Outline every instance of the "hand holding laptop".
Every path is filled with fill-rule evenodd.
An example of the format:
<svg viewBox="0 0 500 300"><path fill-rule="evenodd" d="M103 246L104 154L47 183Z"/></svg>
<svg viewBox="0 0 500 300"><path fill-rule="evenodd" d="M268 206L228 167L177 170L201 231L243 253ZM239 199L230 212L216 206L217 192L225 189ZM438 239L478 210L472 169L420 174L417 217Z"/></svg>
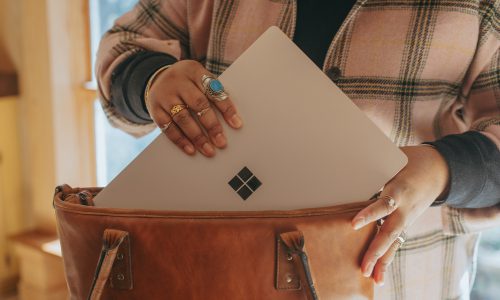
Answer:
<svg viewBox="0 0 500 300"><path fill-rule="evenodd" d="M229 97L214 97L210 95L211 89L218 89L219 93L223 93L222 86L215 77L198 62L193 60L183 60L171 65L158 69L149 80L145 95L145 101L152 118L157 125L167 137L188 155L195 155L196 149L209 158L215 155L215 149L213 145L221 149L226 147L227 141L218 117L214 110L220 111L224 119L232 128L237 129L242 126L242 119L237 113L236 107ZM203 76L210 76L214 78L207 78Z"/></svg>

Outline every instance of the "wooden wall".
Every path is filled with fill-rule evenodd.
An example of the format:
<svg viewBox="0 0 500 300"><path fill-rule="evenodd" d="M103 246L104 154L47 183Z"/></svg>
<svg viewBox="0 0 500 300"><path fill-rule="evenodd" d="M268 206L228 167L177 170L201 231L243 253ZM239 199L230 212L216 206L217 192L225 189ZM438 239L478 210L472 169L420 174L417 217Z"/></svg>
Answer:
<svg viewBox="0 0 500 300"><path fill-rule="evenodd" d="M5 100L0 99L0 152L9 153L0 165L0 293L5 278L15 273L16 263L11 268L4 263L6 256L10 261L12 242L6 242L8 235L31 230L56 233L56 222L51 200L55 186L64 183L76 186L95 186L95 169L93 123L93 101L96 92L85 90L84 84L91 79L87 11L87 0L0 0L0 65L7 74L17 73L19 84L19 96ZM51 276L49 269L32 270L37 267L30 263L31 271L47 278ZM26 252L18 251L18 257L22 263L33 261ZM40 285L35 292L41 297L45 287ZM21 287L23 281L21 273Z"/></svg>
<svg viewBox="0 0 500 300"><path fill-rule="evenodd" d="M19 3L15 1L0 0L0 295L14 288L17 277L18 266L12 245L7 237L24 229L24 208L22 192L21 159L19 133L19 102L17 80L17 71L20 62L19 49L19 43L13 39L18 29L15 16L17 12L16 7Z"/></svg>
<svg viewBox="0 0 500 300"><path fill-rule="evenodd" d="M20 61L19 52L18 54L19 46L18 40L15 37L18 32L18 19L15 18L17 13L18 1L12 1L0 0L0 97L5 96L18 95L18 82L16 73L19 66Z"/></svg>
<svg viewBox="0 0 500 300"><path fill-rule="evenodd" d="M18 232L23 229L24 218L23 217L23 204L22 199L20 148L18 132L18 107L19 101L18 97L0 97L0 294L13 288L14 281L17 277L17 265L12 245L8 240L8 236Z"/></svg>

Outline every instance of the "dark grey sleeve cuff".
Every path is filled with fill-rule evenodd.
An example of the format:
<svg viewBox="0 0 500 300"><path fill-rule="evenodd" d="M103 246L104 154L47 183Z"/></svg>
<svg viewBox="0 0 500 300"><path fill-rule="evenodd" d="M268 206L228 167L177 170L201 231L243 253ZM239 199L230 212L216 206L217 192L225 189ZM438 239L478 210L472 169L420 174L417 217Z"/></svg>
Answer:
<svg viewBox="0 0 500 300"><path fill-rule="evenodd" d="M450 174L450 183L448 195L434 202L433 206L444 204L459 208L478 208L494 206L500 203L500 152L496 145L486 136L478 132L471 131L466 133L446 136L434 142L426 142L425 144L433 145L445 159L448 165Z"/></svg>
<svg viewBox="0 0 500 300"><path fill-rule="evenodd" d="M144 102L144 92L148 81L151 75L157 70L163 66L177 62L176 58L168 54L155 52L141 51L129 57L115 69L112 75L111 92L111 101L119 113L131 122L139 124L146 124L152 122Z"/></svg>

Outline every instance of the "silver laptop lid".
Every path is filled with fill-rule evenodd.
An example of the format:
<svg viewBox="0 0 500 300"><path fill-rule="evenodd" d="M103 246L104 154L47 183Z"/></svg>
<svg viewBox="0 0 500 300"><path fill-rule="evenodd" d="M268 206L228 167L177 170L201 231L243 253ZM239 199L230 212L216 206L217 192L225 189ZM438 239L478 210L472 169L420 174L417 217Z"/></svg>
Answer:
<svg viewBox="0 0 500 300"><path fill-rule="evenodd" d="M193 157L184 154L163 135L159 136L98 195L94 203L101 207L132 208L166 210L218 211L247 210L284 210L327 206L367 200L406 164L407 158L303 52L278 27L271 27L230 66L219 78L233 99L244 121L243 129L234 130L223 124L228 140L228 148L218 151L214 158L207 158L199 153Z"/></svg>

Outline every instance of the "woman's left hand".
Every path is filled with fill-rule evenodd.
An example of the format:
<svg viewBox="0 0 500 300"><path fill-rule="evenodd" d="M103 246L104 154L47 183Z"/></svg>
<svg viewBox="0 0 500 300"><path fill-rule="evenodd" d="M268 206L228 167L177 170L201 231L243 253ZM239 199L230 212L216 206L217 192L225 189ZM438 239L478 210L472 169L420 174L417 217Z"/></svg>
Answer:
<svg viewBox="0 0 500 300"><path fill-rule="evenodd" d="M370 223L386 217L379 231L370 244L363 258L361 268L364 276L368 277L372 275L376 283L380 285L384 283L384 275L393 259L400 245L396 240L403 232L409 226L441 195L447 191L449 173L447 163L438 151L429 145L402 147L401 149L408 157L408 163L401 171L386 184L377 201L362 210L353 218L352 223L354 229L358 229Z"/></svg>

